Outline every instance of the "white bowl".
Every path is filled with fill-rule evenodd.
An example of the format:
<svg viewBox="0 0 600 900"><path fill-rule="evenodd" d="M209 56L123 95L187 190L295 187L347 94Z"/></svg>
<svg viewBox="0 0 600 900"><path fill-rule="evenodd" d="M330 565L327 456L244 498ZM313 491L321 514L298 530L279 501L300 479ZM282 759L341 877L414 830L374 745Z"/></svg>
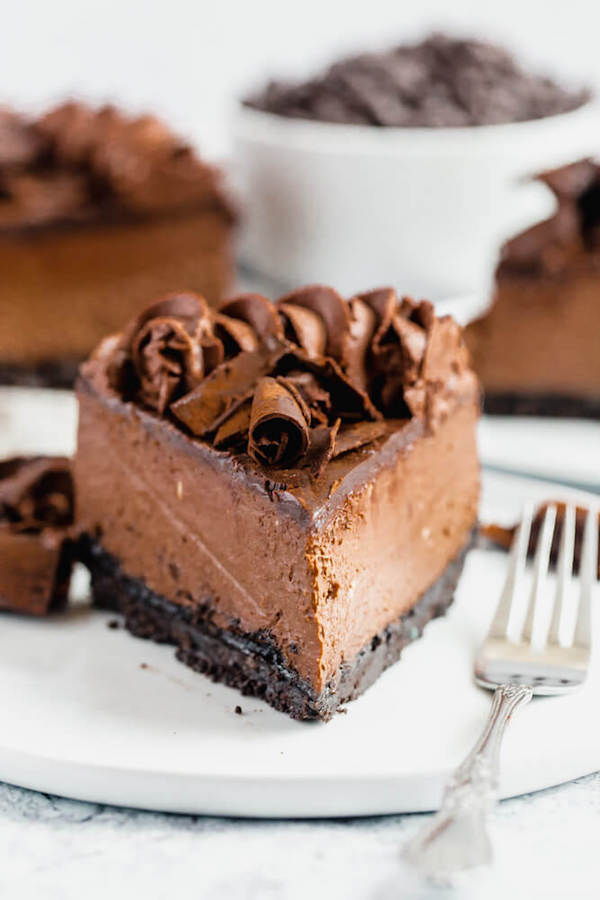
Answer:
<svg viewBox="0 0 600 900"><path fill-rule="evenodd" d="M436 299L465 294L487 295L501 242L524 227L549 214L554 204L545 187L525 177L599 152L600 138L598 107L591 103L569 113L523 123L459 128L380 128L289 119L240 106L233 120L234 173L244 217L240 247L241 261L285 286L316 281L330 282L345 294L389 282L403 292Z"/></svg>

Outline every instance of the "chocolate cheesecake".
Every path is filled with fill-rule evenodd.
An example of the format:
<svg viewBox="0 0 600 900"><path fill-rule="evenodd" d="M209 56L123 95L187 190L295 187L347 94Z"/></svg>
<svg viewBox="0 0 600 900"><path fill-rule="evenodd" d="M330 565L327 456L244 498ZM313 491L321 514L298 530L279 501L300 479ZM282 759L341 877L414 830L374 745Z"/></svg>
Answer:
<svg viewBox="0 0 600 900"><path fill-rule="evenodd" d="M106 333L118 329L147 303L147 297L181 283L201 292L213 303L221 300L230 280L232 212L222 190L219 172L198 160L192 149L151 115L132 119L112 107L93 109L78 103L67 103L34 120L4 109L0 113L0 381L11 383L72 384L78 365Z"/></svg>
<svg viewBox="0 0 600 900"><path fill-rule="evenodd" d="M19 458L0 461L0 609L40 616L63 607L67 599L74 549L70 536L70 529L73 523L73 488L69 461L64 458Z"/></svg>
<svg viewBox="0 0 600 900"><path fill-rule="evenodd" d="M126 626L135 635L175 644L180 661L298 719L329 719L341 704L360 695L450 603L476 523L479 481L475 433L480 393L458 325L449 317L437 318L430 303L399 300L392 289L380 289L345 300L332 288L312 285L282 297L274 304L258 294L236 296L215 313L195 294L172 295L139 315L121 334L107 338L81 370L77 388L80 410L78 447L74 464L77 513L83 557L91 572L94 603L124 614Z"/></svg>
<svg viewBox="0 0 600 900"><path fill-rule="evenodd" d="M553 216L518 235L504 246L496 275L495 293L489 311L466 328L465 338L484 389L486 411L492 413L600 417L600 165L586 160L538 176L555 195L557 206Z"/></svg>

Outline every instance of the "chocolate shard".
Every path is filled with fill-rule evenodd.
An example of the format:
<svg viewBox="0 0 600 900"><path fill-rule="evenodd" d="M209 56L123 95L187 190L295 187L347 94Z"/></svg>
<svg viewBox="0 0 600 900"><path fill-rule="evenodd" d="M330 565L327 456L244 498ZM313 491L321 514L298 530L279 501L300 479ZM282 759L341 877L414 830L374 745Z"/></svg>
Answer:
<svg viewBox="0 0 600 900"><path fill-rule="evenodd" d="M332 288L324 285L311 285L296 290L281 297L278 302L278 306L290 304L311 310L320 316L324 324L326 332L325 354L332 357L338 361L343 361L350 327L350 318L348 306L338 292Z"/></svg>
<svg viewBox="0 0 600 900"><path fill-rule="evenodd" d="M378 421L374 422L362 422L347 424L340 428L335 438L335 443L333 451L333 458L336 458L348 452L355 450L372 443L380 439L389 433L389 423L385 421Z"/></svg>
<svg viewBox="0 0 600 900"><path fill-rule="evenodd" d="M298 461L307 451L309 444L309 430L310 416L306 407L296 391L291 390L285 379L265 377L258 383L252 402L249 432L248 452L255 461L267 466L289 467Z"/></svg>
<svg viewBox="0 0 600 900"><path fill-rule="evenodd" d="M252 399L249 397L239 403L236 407L229 410L222 422L217 429L213 441L214 447L218 449L247 445L248 435L250 426Z"/></svg>
<svg viewBox="0 0 600 900"><path fill-rule="evenodd" d="M309 443L309 449L304 463L309 469L313 478L317 479L322 473L335 454L335 447L339 430L342 420L338 418L332 426L324 425L320 425L310 430Z"/></svg>
<svg viewBox="0 0 600 900"><path fill-rule="evenodd" d="M41 615L66 603L73 558L73 545L69 537L70 528L73 522L73 487L68 459L60 458L29 458L17 457L0 462L0 608L35 615Z"/></svg>
<svg viewBox="0 0 600 900"><path fill-rule="evenodd" d="M184 424L193 435L202 437L218 426L220 418L241 400L251 394L260 379L270 371L274 361L269 353L247 353L243 352L219 365L193 390L172 404L170 410L177 420Z"/></svg>

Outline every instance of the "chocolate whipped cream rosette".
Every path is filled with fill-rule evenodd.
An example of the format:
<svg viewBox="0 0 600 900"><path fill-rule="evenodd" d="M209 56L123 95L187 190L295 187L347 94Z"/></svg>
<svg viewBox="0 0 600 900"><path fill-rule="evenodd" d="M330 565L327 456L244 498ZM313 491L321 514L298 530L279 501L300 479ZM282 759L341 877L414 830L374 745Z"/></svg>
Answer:
<svg viewBox="0 0 600 900"><path fill-rule="evenodd" d="M390 282L435 301L474 293L484 299L490 287L498 244L510 236L511 223L534 217L544 201L520 182L523 176L560 165L593 153L597 143L598 119L587 91L531 70L505 50L486 42L435 34L419 42L366 52L341 60L309 78L292 83L277 80L245 94L235 121L235 163L248 215L242 229L242 256L247 263L282 284L324 279L349 293L356 284Z"/></svg>

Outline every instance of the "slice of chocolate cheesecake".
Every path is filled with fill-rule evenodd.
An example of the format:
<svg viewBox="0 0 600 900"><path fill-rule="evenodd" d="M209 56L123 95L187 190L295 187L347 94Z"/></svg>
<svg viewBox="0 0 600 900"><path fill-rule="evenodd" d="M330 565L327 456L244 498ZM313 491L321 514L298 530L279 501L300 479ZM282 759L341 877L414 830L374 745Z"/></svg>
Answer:
<svg viewBox="0 0 600 900"><path fill-rule="evenodd" d="M342 703L357 696L450 604L476 521L479 484L475 431L480 395L457 324L450 318L436 318L430 304L398 299L393 289L382 289L343 300L331 287L311 286L284 296L274 304L257 294L238 296L213 313L198 295L173 295L149 308L120 334L106 339L82 369L77 388L80 407L78 448L74 465L82 552L91 571L94 603L124 613L127 627L136 635L176 644L179 660L298 719L329 719Z"/></svg>
<svg viewBox="0 0 600 900"><path fill-rule="evenodd" d="M118 329L147 304L147 298L181 283L203 293L213 303L221 302L232 274L231 245L233 214L223 192L219 172L201 161L190 147L153 116L130 117L111 107L96 109L77 103L67 103L34 120L0 108L0 382L21 384L72 385L78 365L105 334Z"/></svg>
<svg viewBox="0 0 600 900"><path fill-rule="evenodd" d="M466 327L465 338L484 389L486 413L600 417L600 165L590 161L582 161L538 176L555 194L557 205L555 215L519 235L505 245L497 271L496 288L491 307L481 318Z"/></svg>
<svg viewBox="0 0 600 900"><path fill-rule="evenodd" d="M69 461L61 457L18 457L0 461L0 609L41 616L66 604L72 565L74 547L69 535L73 521L73 488Z"/></svg>

